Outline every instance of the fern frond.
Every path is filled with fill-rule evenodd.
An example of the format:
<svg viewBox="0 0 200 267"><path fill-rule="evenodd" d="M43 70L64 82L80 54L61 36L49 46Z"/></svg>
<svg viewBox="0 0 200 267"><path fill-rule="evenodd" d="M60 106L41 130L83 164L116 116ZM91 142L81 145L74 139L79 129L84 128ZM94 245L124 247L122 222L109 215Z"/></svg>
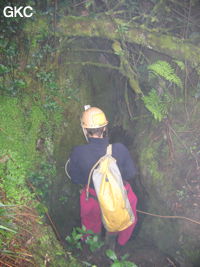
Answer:
<svg viewBox="0 0 200 267"><path fill-rule="evenodd" d="M145 106L153 115L156 120L161 121L168 113L168 103L170 100L168 95L163 96L166 98L163 100L161 99L157 93L158 92L154 89L152 89L147 96L143 96L142 99L144 102Z"/></svg>
<svg viewBox="0 0 200 267"><path fill-rule="evenodd" d="M177 60L173 60L173 62L175 62L182 71L185 69L185 64L181 61Z"/></svg>
<svg viewBox="0 0 200 267"><path fill-rule="evenodd" d="M160 60L148 66L148 70L150 70L154 72L157 75L162 77L168 81L173 83L177 85L177 86L182 88L183 87L181 79L177 76L174 70L169 63L165 61L160 61Z"/></svg>

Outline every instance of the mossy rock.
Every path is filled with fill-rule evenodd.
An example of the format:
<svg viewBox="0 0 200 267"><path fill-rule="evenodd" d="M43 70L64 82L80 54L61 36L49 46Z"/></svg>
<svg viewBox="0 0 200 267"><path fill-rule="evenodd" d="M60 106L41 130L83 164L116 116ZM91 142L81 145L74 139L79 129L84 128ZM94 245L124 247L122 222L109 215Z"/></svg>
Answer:
<svg viewBox="0 0 200 267"><path fill-rule="evenodd" d="M44 267L48 265L54 267L73 267L78 266L76 267L82 266L78 260L72 256L70 252L68 252L63 248L61 244L57 239L50 226L48 226L40 225L38 229L39 234L38 238L34 241L31 247L31 252L33 253L33 257L36 264L36 266Z"/></svg>

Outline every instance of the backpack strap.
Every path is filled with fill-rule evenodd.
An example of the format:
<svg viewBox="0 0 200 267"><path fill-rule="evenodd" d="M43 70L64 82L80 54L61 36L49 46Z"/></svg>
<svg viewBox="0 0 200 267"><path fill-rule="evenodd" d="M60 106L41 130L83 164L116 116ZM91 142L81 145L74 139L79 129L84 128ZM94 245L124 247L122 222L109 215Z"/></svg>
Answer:
<svg viewBox="0 0 200 267"><path fill-rule="evenodd" d="M106 154L111 156L112 154L112 144L109 144L107 148Z"/></svg>
<svg viewBox="0 0 200 267"><path fill-rule="evenodd" d="M88 181L86 188L86 200L88 200L89 194L89 188L92 175L92 174L94 170L98 165L103 158L107 155L112 155L112 146L113 145L109 144L106 151L106 154L103 156L95 163L90 171Z"/></svg>

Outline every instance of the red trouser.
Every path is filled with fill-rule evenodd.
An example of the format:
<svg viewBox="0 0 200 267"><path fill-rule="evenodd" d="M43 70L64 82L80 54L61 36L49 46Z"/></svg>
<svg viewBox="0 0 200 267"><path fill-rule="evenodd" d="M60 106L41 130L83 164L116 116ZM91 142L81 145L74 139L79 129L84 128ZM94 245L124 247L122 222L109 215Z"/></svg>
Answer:
<svg viewBox="0 0 200 267"><path fill-rule="evenodd" d="M88 200L86 200L86 189L83 189L80 196L80 204L81 220L81 224L85 226L87 230L91 230L95 233L100 233L102 228L101 211L96 197L96 193L94 189L90 188L89 191L90 195ZM132 189L129 183L126 183L125 188L127 191L128 198L134 214L135 216L135 220L133 224L124 230L118 232L118 238L117 240L120 245L125 245L128 240L129 240L137 222L137 214L136 212L137 198Z"/></svg>

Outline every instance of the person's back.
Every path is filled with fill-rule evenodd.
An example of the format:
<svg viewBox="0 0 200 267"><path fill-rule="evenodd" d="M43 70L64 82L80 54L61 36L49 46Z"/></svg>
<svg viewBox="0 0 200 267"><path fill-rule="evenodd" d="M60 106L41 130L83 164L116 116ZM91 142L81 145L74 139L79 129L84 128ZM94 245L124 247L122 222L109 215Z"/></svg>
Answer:
<svg viewBox="0 0 200 267"><path fill-rule="evenodd" d="M69 173L73 182L79 184L86 185L88 179L89 173L92 167L99 159L101 156L105 155L107 147L109 143L108 137L100 138L92 138L88 138L89 143L87 144L78 146L74 148L70 156ZM136 169L129 152L127 148L123 144L119 143L112 144L112 155L116 160L123 179L124 180L129 180L134 177L136 173Z"/></svg>
<svg viewBox="0 0 200 267"><path fill-rule="evenodd" d="M81 120L81 125L88 144L76 146L71 153L67 171L71 178L72 182L86 186L88 181L89 173L93 166L100 158L106 154L106 151L109 144L109 140L107 134L107 126L108 122L102 110L92 107L83 112ZM125 181L132 179L136 173L136 168L128 150L123 144L119 143L112 144L112 156L115 158L120 171L131 206L135 216L135 220L133 224L126 229L118 233L118 242L120 245L124 245L130 237L137 221L136 210L137 199L130 186L131 185ZM102 227L101 212L93 184L92 182L89 189L90 195L93 196L86 201L86 187L82 190L80 198L81 218L81 223L85 226L87 230L91 230L95 233L100 233Z"/></svg>

